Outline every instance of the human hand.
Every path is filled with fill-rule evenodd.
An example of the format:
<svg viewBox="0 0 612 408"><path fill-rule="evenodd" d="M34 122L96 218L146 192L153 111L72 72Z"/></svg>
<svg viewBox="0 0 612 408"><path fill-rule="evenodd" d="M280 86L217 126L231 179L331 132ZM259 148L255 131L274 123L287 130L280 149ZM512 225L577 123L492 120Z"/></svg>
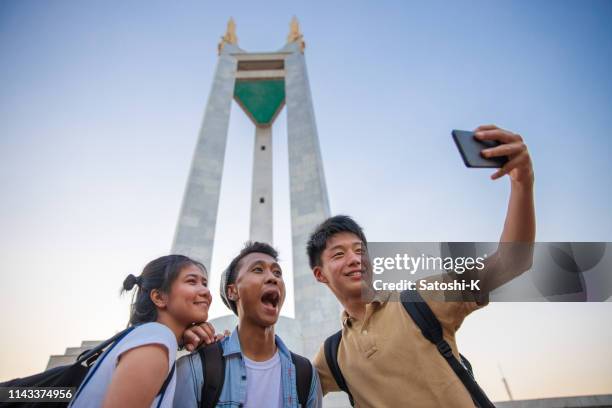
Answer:
<svg viewBox="0 0 612 408"><path fill-rule="evenodd" d="M226 330L223 334L215 334L215 330L212 324L205 322L203 323L196 324L186 329L183 335L183 343L186 349L191 352L197 349L200 345L213 343L222 339L226 336L229 336L229 331Z"/></svg>
<svg viewBox="0 0 612 408"><path fill-rule="evenodd" d="M491 179L495 180L509 173L512 183L516 183L526 186L532 186L534 179L534 174L531 159L526 145L520 135L500 128L494 125L483 125L475 129L475 137L479 140L494 140L500 142L500 145L492 148L484 149L481 153L484 158L501 157L505 156L509 159L504 166L491 175Z"/></svg>

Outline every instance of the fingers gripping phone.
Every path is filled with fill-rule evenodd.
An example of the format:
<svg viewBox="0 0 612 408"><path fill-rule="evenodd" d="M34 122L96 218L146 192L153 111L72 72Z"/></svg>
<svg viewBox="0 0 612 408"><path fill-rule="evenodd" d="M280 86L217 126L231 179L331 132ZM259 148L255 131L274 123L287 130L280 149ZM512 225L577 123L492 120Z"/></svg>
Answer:
<svg viewBox="0 0 612 408"><path fill-rule="evenodd" d="M487 140L483 141L479 140L474 137L475 133L471 131L453 130L452 132L452 136L464 162L467 167L476 168L501 168L507 161L507 157L484 158L481 154L481 150L494 147L501 145L498 141Z"/></svg>

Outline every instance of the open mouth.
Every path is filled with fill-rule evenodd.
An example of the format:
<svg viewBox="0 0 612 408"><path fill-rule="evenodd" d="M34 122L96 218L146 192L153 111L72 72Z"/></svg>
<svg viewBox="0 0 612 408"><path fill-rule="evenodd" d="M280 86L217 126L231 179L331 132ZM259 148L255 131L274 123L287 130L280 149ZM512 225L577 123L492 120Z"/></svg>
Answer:
<svg viewBox="0 0 612 408"><path fill-rule="evenodd" d="M275 311L280 302L280 292L276 289L269 289L264 292L261 298L261 302L268 308Z"/></svg>

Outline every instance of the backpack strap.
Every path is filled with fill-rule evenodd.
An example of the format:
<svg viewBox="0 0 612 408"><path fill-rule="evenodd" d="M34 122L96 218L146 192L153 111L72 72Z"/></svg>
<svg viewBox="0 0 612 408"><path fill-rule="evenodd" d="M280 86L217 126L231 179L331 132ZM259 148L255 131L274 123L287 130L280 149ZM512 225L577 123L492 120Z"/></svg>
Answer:
<svg viewBox="0 0 612 408"><path fill-rule="evenodd" d="M462 364L473 377L474 377L473 369L471 364L467 358L464 355L460 354L460 359Z"/></svg>
<svg viewBox="0 0 612 408"><path fill-rule="evenodd" d="M90 350L86 350L77 357L77 361L73 364L82 364L89 367L102 355L100 359L99 364L92 369L79 387L73 399L74 402L82 390L93 376L101 364L104 359L116 345L134 329L138 326L134 325L127 328ZM174 363L160 390L155 396L162 395L157 406L159 407L163 399L166 390L174 374L176 363ZM106 346L109 348L105 350Z"/></svg>
<svg viewBox="0 0 612 408"><path fill-rule="evenodd" d="M444 340L442 328L440 323L430 308L417 291L408 290L401 292L401 297L402 305L420 329L423 334L431 343L435 344L438 350L462 382L470 394L475 404L481 408L494 408L493 404L480 387L475 380L471 371L471 364L465 359L463 359L468 369L455 357L449 344Z"/></svg>
<svg viewBox="0 0 612 408"><path fill-rule="evenodd" d="M225 376L225 359L223 355L223 349L220 342L216 342L199 349L198 351L201 361L204 379L201 391L200 408L211 408L215 407L220 397L221 391L223 387Z"/></svg>
<svg viewBox="0 0 612 408"><path fill-rule="evenodd" d="M83 364L89 367L102 355L98 364L89 371L83 381L79 386L73 399L74 402L77 398L101 365L102 361L119 342L133 330L137 326L130 326L92 349L81 353L74 364L75 365L81 365Z"/></svg>
<svg viewBox="0 0 612 408"><path fill-rule="evenodd" d="M174 372L175 372L176 362L175 362L172 367L172 368L164 382L160 390L157 395L161 395L156 408L160 408L162 402L165 395L165 392L168 386L172 379Z"/></svg>
<svg viewBox="0 0 612 408"><path fill-rule="evenodd" d="M90 367L105 350L109 345L113 344L111 348L133 330L138 326L134 325L128 327L120 332L91 349L86 350L81 353L77 358L76 363L81 364L85 366Z"/></svg>
<svg viewBox="0 0 612 408"><path fill-rule="evenodd" d="M338 351L341 339L342 339L342 330L340 330L327 338L324 343L324 353L327 364L339 388L343 391L347 393L351 406L354 406L354 399L348 388L339 366L338 361Z"/></svg>
<svg viewBox="0 0 612 408"><path fill-rule="evenodd" d="M306 358L300 355L291 352L292 361L295 366L298 401L302 408L306 407L312 383L313 370L310 361Z"/></svg>

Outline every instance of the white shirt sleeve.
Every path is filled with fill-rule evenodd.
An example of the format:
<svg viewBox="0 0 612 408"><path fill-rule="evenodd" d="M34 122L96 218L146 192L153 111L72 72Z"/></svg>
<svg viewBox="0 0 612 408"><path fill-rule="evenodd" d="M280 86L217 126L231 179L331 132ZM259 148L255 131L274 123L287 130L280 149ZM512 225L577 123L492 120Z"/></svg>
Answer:
<svg viewBox="0 0 612 408"><path fill-rule="evenodd" d="M176 338L172 331L165 325L156 322L152 322L141 325L126 336L115 348L115 368L121 355L130 350L144 345L157 344L162 346L166 349L168 356L168 372L170 371L175 360L176 360L177 344Z"/></svg>
<svg viewBox="0 0 612 408"><path fill-rule="evenodd" d="M165 325L155 322L151 322L136 327L109 351L107 355L103 354L90 370L95 370L86 385L80 384L83 388L77 398L71 402L70 407L77 408L98 408L102 405L108 388L120 357L124 353L138 347L151 344L157 344L167 349L168 359L168 375L176 359L177 345L176 338L172 331ZM176 371L166 390L161 407L171 407L176 383ZM156 407L161 396L156 396L152 406Z"/></svg>

